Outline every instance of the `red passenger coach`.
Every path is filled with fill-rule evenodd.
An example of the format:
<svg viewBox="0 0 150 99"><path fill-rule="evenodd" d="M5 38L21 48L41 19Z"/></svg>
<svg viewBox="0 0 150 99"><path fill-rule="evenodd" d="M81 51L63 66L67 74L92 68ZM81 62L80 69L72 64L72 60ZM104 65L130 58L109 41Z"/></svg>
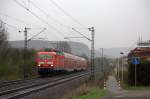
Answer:
<svg viewBox="0 0 150 99"><path fill-rule="evenodd" d="M76 56L71 54L58 51L50 51L48 52L39 52L37 53L36 62L37 67L38 65L38 70L39 74L46 74L56 71L72 71L77 70L75 71L82 70L86 70L87 66L87 60L84 58Z"/></svg>

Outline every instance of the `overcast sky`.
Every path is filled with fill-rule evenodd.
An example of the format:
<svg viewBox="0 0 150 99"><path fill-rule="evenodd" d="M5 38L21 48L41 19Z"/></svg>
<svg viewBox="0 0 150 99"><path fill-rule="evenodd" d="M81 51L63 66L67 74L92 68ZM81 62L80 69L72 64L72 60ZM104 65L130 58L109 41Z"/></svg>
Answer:
<svg viewBox="0 0 150 99"><path fill-rule="evenodd" d="M81 36L70 28L74 28L90 38L90 33L87 28L93 26L95 27L95 47L97 48L128 47L129 47L137 41L139 36L142 36L142 40L150 40L150 0L53 0L53 2L50 0L16 0L20 3L27 8L41 19L42 21L20 6L13 0L0 0L0 19L8 24L4 25L7 27L9 34L9 40L23 40L24 34L18 32L19 30L23 31L25 26L31 28L28 32L29 32L28 36L31 37L35 34L40 32L44 27L48 29L38 36L38 38L48 38L45 40L63 40L64 37L78 37ZM90 45L89 41L82 39L77 39L72 39L72 41L82 42L86 44ZM65 13L56 6L54 2L61 7L65 12ZM39 7L42 11L42 12L38 9ZM9 26L11 25L16 27ZM72 17L68 16L71 15Z"/></svg>

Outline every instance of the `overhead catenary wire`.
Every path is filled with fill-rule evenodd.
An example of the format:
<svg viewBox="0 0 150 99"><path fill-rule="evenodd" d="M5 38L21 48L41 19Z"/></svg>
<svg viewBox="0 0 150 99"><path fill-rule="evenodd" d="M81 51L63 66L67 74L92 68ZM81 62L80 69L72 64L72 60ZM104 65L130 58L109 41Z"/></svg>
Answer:
<svg viewBox="0 0 150 99"><path fill-rule="evenodd" d="M53 20L54 22L59 24L59 25L64 27L68 29L68 30L72 30L72 27L68 25L66 25L62 23L56 19L52 17L49 13L45 12L46 11L42 9L38 6L31 0L30 1L30 3L41 12L47 17L51 18L52 22ZM71 40L70 39L70 41L71 41Z"/></svg>
<svg viewBox="0 0 150 99"><path fill-rule="evenodd" d="M73 21L83 27L83 28L88 30L88 28L84 25L82 24L72 16L67 12L60 6L53 0L48 0L53 4L61 11ZM80 35L84 36L86 35L84 35L78 31L77 31L73 28L71 29L79 33ZM90 40L89 38L88 40ZM87 37L86 36L86 38L87 38Z"/></svg>
<svg viewBox="0 0 150 99"><path fill-rule="evenodd" d="M5 22L2 20L0 20L2 23L7 25L8 26L17 30L19 30L19 28L18 27Z"/></svg>
<svg viewBox="0 0 150 99"><path fill-rule="evenodd" d="M80 32L73 28L71 29L73 30L88 40L90 41L92 40Z"/></svg>
<svg viewBox="0 0 150 99"><path fill-rule="evenodd" d="M24 23L26 25L30 25L30 24L25 22L25 21L18 19L14 17L0 12L0 15L4 15L4 16L8 17L14 21L21 22L19 23ZM3 21L3 23L4 23L8 26L15 29L19 29L17 26L11 25ZM45 27L32 27L32 29L43 29ZM1 18L1 20L2 20L2 19Z"/></svg>
<svg viewBox="0 0 150 99"><path fill-rule="evenodd" d="M0 15L4 15L3 16L11 18L12 20L19 21L17 22L28 24L23 21L13 17L8 15L1 12L0 11Z"/></svg>
<svg viewBox="0 0 150 99"><path fill-rule="evenodd" d="M19 22L19 23L24 23L25 25L32 25L24 21L4 13L0 12L0 15L1 15L14 21ZM33 25L32 26L33 26Z"/></svg>
<svg viewBox="0 0 150 99"><path fill-rule="evenodd" d="M46 24L52 29L54 30L62 36L64 37L63 33L61 32L57 29L51 25L46 21L42 18L40 17L29 9L16 0L13 0L14 2L29 12L31 13L29 14L31 14L42 22Z"/></svg>
<svg viewBox="0 0 150 99"><path fill-rule="evenodd" d="M46 28L43 29L43 30L38 33L34 35L29 39L27 40L30 41L37 36L46 30Z"/></svg>
<svg viewBox="0 0 150 99"><path fill-rule="evenodd" d="M68 29L69 33L72 28L71 26L67 25L66 25L63 23L54 18L48 13L44 10L42 9L32 1L30 0L30 3L41 12L47 17L52 19L51 20L63 27L67 29ZM47 19L47 21L48 21L48 20Z"/></svg>
<svg viewBox="0 0 150 99"><path fill-rule="evenodd" d="M56 31L56 32L60 34L59 37L60 35L64 37L63 33L61 32L51 25L45 20L39 16L35 13L33 12L22 4L16 0L14 0L15 2L16 3L20 6L22 7L29 12L34 16L40 20L42 22L46 24L51 28ZM30 6L32 4L33 5L34 4L34 7L35 7L40 10L40 11L46 15L50 15L48 14L43 10L37 6L35 5L31 0L30 2ZM71 27L66 26L62 24L64 27L68 27L69 30ZM51 31L46 30L49 32ZM58 23L58 22L57 21L57 23ZM60 24L61 24L61 23L60 22ZM58 36L57 35L57 37L58 37Z"/></svg>
<svg viewBox="0 0 150 99"><path fill-rule="evenodd" d="M50 17L52 20L53 21L57 23L61 26L65 27L66 28L70 28L71 30L71 27L64 24L60 22L54 18L49 14L44 11L44 10L37 6L34 2L30 1L31 4L40 11L47 17Z"/></svg>
<svg viewBox="0 0 150 99"><path fill-rule="evenodd" d="M53 4L61 11L73 21L81 26L85 28L87 28L87 27L80 23L80 22L67 12L60 6L53 0L48 0Z"/></svg>

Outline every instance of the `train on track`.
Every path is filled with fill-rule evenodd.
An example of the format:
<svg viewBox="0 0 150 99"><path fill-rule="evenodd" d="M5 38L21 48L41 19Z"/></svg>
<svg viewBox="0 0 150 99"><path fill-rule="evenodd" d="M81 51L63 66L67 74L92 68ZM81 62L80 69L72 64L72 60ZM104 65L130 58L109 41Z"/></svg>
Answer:
<svg viewBox="0 0 150 99"><path fill-rule="evenodd" d="M49 51L41 51L37 52L36 57L36 65L38 69L38 73L41 75L46 74L57 72L66 72L77 71L86 70L87 68L87 60L84 58L71 54L60 51L55 50L51 50Z"/></svg>

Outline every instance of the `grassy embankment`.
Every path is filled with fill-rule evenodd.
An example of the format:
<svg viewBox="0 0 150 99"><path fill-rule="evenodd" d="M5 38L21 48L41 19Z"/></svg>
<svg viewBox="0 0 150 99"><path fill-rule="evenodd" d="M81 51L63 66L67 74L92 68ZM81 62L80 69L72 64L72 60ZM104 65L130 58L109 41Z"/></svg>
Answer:
<svg viewBox="0 0 150 99"><path fill-rule="evenodd" d="M107 91L97 85L94 85L84 84L82 85L78 88L70 93L65 95L62 99L100 99L104 96L107 95Z"/></svg>
<svg viewBox="0 0 150 99"><path fill-rule="evenodd" d="M107 91L99 88L91 88L88 90L83 94L76 96L75 96L71 99L99 99L103 96L105 96L107 92L105 92Z"/></svg>

